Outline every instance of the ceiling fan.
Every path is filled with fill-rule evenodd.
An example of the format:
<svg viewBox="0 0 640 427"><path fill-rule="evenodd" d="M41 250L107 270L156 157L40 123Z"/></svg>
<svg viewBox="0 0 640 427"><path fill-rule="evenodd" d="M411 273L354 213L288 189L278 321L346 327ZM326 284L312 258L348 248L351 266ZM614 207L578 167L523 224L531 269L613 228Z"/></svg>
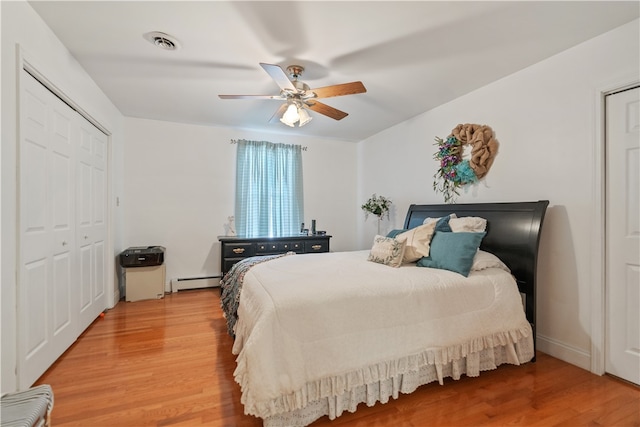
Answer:
<svg viewBox="0 0 640 427"><path fill-rule="evenodd" d="M317 99L362 93L366 92L366 88L360 81L312 89L305 83L298 80L304 71L304 67L297 65L291 65L287 67L287 71L291 77L291 80L280 66L271 64L259 63L262 67L273 79L281 89L279 95L218 95L222 99L269 99L285 101L271 118L269 122L274 122L278 119L283 123L294 128L297 121L300 127L312 120L306 110L311 110L337 120L343 119L349 114L318 101Z"/></svg>

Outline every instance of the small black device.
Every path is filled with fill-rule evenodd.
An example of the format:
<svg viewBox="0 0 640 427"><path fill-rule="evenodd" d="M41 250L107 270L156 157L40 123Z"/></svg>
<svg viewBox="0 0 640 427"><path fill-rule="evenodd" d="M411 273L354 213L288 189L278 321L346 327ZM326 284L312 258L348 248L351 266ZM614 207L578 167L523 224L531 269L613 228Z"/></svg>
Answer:
<svg viewBox="0 0 640 427"><path fill-rule="evenodd" d="M312 235L316 235L316 220L314 219L312 220L311 233Z"/></svg>
<svg viewBox="0 0 640 427"><path fill-rule="evenodd" d="M119 257L120 259L120 265L125 268L145 267L162 265L164 261L164 254L165 248L161 246L145 246L143 247L131 247L122 252Z"/></svg>

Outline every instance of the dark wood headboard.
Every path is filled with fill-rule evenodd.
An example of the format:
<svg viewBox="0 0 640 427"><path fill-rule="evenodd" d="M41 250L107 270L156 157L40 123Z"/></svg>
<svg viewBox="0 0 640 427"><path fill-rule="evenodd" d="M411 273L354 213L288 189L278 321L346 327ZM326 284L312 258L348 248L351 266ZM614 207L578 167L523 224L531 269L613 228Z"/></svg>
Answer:
<svg viewBox="0 0 640 427"><path fill-rule="evenodd" d="M422 224L425 218L435 218L455 213L458 217L473 216L483 217L487 220L487 233L482 242L480 248L497 256L510 268L517 281L521 293L525 294L525 310L527 318L535 329L536 274L538 249L541 229L544 217L549 201L543 200L535 202L483 203L475 204L410 205L404 225L405 229L413 228Z"/></svg>

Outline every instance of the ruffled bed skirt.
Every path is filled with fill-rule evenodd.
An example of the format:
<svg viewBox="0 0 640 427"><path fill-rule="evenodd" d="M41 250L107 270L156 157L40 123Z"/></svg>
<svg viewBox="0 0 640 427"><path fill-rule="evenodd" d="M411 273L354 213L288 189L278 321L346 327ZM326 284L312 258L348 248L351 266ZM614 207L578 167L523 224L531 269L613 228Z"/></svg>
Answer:
<svg viewBox="0 0 640 427"><path fill-rule="evenodd" d="M503 364L511 364L518 365L532 360L534 356L533 337L531 335L522 338L514 344L509 343L491 348L487 348L446 364L429 364L411 372L397 375L387 379L355 387L351 390L339 395L320 399L309 403L303 408L269 417L264 419L263 426L268 427L281 427L306 426L327 414L331 420L339 417L344 411L355 412L358 404L365 403L370 407L378 402L387 403L391 397L397 400L399 393L408 394L414 392L419 386L437 381L442 385L444 378L449 377L458 380L464 373L469 377L477 377L483 371L493 370Z"/></svg>

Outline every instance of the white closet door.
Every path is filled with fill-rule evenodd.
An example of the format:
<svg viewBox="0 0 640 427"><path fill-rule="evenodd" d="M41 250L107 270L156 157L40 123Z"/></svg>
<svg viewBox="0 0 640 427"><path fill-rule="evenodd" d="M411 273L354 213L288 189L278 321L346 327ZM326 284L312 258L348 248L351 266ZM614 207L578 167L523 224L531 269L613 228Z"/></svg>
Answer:
<svg viewBox="0 0 640 427"><path fill-rule="evenodd" d="M77 217L76 221L78 258L78 266L80 309L80 326L83 331L100 313L106 305L106 218L105 211L106 189L106 136L86 120L82 119L79 126L79 137L77 171Z"/></svg>
<svg viewBox="0 0 640 427"><path fill-rule="evenodd" d="M18 283L18 378L20 388L30 387L97 317L107 306L107 267L107 178L107 136L23 70L21 77L19 165L19 253Z"/></svg>
<svg viewBox="0 0 640 427"><path fill-rule="evenodd" d="M640 384L640 87L606 97L607 180L607 229L606 286L607 316L606 346L606 371L636 384Z"/></svg>
<svg viewBox="0 0 640 427"><path fill-rule="evenodd" d="M24 73L22 84L20 124L19 173L20 184L19 223L18 351L19 358L18 371L20 388L29 387L77 338L77 324L74 264L74 214L75 188L73 180L75 143L73 139L73 125L76 113L32 77Z"/></svg>

